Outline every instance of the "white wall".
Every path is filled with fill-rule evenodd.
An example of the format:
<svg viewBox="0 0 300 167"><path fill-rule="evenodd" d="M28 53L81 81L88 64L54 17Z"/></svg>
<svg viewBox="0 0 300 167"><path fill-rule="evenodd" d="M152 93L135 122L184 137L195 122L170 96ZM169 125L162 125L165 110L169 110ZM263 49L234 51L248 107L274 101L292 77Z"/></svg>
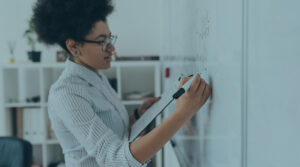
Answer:
<svg viewBox="0 0 300 167"><path fill-rule="evenodd" d="M299 130L300 124L300 105L299 101L300 97L300 91L299 87L300 83L300 30L299 13L300 2L296 0L290 0L286 1L280 0L249 0L249 85L248 134L248 167L285 167L300 166L300 134Z"/></svg>
<svg viewBox="0 0 300 167"><path fill-rule="evenodd" d="M0 0L0 18L1 22L0 31L0 44L1 56L0 63L8 63L9 61L10 55L7 43L9 41L16 41L16 46L15 53L16 61L22 62L27 60L27 52L31 48L27 45L27 41L23 37L24 32L28 27L28 21L31 17L32 13L32 6L35 1L33 0L19 1L21 0ZM56 48L52 47L47 47L44 45L37 45L37 50L42 50L42 61L48 62L51 61L55 61Z"/></svg>
<svg viewBox="0 0 300 167"><path fill-rule="evenodd" d="M6 116L5 111L1 111L0 109L0 136L4 136L6 133L6 128L5 130L6 126L5 122ZM1 91L0 98L0 107L2 110L4 103L4 97L2 92L4 92L3 87L4 86L0 85L0 93ZM2 81L1 79L3 78L3 74L0 70L0 81Z"/></svg>
<svg viewBox="0 0 300 167"><path fill-rule="evenodd" d="M108 20L112 33L118 35L118 39L116 45L116 49L120 56L124 55L128 56L151 55L160 55L161 34L162 30L161 17L162 2L159 0L115 0L115 10L113 14L108 18Z"/></svg>

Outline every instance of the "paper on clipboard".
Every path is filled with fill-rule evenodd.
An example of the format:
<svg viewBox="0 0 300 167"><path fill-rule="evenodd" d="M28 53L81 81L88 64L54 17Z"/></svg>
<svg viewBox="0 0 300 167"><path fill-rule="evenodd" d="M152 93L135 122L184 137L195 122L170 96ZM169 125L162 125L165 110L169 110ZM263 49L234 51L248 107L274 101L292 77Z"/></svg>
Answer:
<svg viewBox="0 0 300 167"><path fill-rule="evenodd" d="M190 86L194 79L195 79L196 75L195 75L189 80L178 90L177 86L172 87L162 95L160 100L152 105L142 116L141 118L136 121L133 125L130 130L130 134L129 139L130 142L136 139L141 132L145 129L147 125L151 123L151 121L155 119L173 100L179 98L185 91L189 89ZM180 83L178 82L179 83L174 83L177 85Z"/></svg>
<svg viewBox="0 0 300 167"><path fill-rule="evenodd" d="M172 96L175 91L176 91L176 87L175 86L163 93L160 100L152 105L131 127L129 141L131 142L137 138L138 136L151 122L153 120L172 102L174 100Z"/></svg>

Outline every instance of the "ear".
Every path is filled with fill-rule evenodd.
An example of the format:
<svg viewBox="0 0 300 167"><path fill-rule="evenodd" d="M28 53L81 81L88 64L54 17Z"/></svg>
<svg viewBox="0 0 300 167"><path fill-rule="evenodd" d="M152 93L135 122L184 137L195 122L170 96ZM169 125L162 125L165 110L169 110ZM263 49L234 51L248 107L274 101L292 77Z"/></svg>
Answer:
<svg viewBox="0 0 300 167"><path fill-rule="evenodd" d="M78 46L77 42L76 42L72 39L67 39L66 42L66 46L70 53L73 53L74 49L79 49Z"/></svg>

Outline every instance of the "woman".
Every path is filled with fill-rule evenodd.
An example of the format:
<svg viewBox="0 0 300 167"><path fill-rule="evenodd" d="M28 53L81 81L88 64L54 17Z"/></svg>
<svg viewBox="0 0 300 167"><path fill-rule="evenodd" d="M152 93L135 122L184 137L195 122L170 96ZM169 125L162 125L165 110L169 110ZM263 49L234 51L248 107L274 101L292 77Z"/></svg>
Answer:
<svg viewBox="0 0 300 167"><path fill-rule="evenodd" d="M135 119L134 115L129 116L121 102L103 74L97 72L101 69L109 69L112 57L116 55L113 43L116 37L111 34L105 18L114 10L110 0L38 0L34 8L34 12L32 20L39 38L47 44L58 44L72 55L66 62L66 68L57 81L51 86L49 97L49 114L52 126L63 149L67 166L74 167L79 166L90 167L88 166L127 167L137 167L142 166L155 155L174 134L175 132L197 112L206 101L210 95L210 86L202 79L197 75L189 90L177 100L175 111L165 120L158 126L150 132L137 140L130 143L128 141L128 128L134 123ZM144 111L159 99L153 98L144 103L139 109L137 114L142 115ZM185 83L189 78L184 78L180 85Z"/></svg>

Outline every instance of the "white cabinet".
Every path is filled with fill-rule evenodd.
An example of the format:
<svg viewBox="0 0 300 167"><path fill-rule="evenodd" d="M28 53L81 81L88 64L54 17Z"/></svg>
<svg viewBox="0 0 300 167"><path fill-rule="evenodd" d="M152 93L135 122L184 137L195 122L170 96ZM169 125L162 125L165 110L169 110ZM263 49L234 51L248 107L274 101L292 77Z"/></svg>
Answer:
<svg viewBox="0 0 300 167"><path fill-rule="evenodd" d="M32 143L34 147L34 163L45 167L52 163L63 160L62 150L51 129L47 111L48 105L47 105L49 90L51 86L59 77L65 67L64 63L45 64L37 63L32 63L28 64L13 64L1 65L0 70L0 89L1 93L0 98L0 136L16 136L21 133L23 138L24 137ZM131 100L127 99L129 92L152 92L155 97L160 96L161 90L161 82L160 61L117 61L112 63L111 69L101 71L110 79L112 79L118 94L127 109L130 113L144 101L139 99ZM160 152L155 158L156 167L160 167L162 163ZM29 134L24 131L20 132L20 128L24 130L25 127L30 129ZM156 123L161 122L160 118L157 118ZM41 131L38 137L36 131Z"/></svg>

